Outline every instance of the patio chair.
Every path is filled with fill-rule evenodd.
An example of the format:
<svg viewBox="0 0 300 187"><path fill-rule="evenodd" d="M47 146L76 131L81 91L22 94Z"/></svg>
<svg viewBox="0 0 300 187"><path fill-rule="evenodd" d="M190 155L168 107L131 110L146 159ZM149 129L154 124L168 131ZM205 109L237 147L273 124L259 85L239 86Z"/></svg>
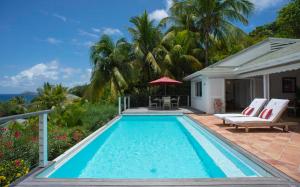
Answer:
<svg viewBox="0 0 300 187"><path fill-rule="evenodd" d="M267 99L261 98L255 98L248 107L247 107L240 113L236 113L218 114L214 114L214 116L218 118L223 120L223 124L225 124L226 123L225 118L228 117L245 117L249 116L253 117L258 116L259 112L263 109L264 106L267 101Z"/></svg>
<svg viewBox="0 0 300 187"><path fill-rule="evenodd" d="M164 97L162 98L163 100L163 109L165 109L165 107L169 107L167 108L171 109L171 97Z"/></svg>
<svg viewBox="0 0 300 187"><path fill-rule="evenodd" d="M172 102L171 105L172 108L176 107L177 109L179 106L180 97L178 96L176 100L176 102Z"/></svg>
<svg viewBox="0 0 300 187"><path fill-rule="evenodd" d="M282 127L284 131L288 131L288 127L291 125L298 125L298 123L294 122L282 122L281 118L284 112L287 108L288 106L289 100L279 99L271 99L267 105L262 111L259 115L258 117L226 117L225 119L228 123L236 125L236 129L239 127L245 127L245 132L249 132L249 127Z"/></svg>
<svg viewBox="0 0 300 187"><path fill-rule="evenodd" d="M155 108L155 110L158 106L158 104L153 102L152 103L151 96L149 96L149 106L147 107L151 108Z"/></svg>

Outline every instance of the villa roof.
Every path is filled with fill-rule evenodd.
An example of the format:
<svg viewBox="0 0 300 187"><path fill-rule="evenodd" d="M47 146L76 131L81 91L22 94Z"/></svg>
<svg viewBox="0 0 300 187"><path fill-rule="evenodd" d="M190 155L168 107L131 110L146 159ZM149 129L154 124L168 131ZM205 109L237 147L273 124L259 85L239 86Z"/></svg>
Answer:
<svg viewBox="0 0 300 187"><path fill-rule="evenodd" d="M184 78L184 80L190 80L198 76L217 77L231 78L246 77L261 75L268 73L272 73L280 71L286 71L300 68L300 40L298 39L269 38L261 42L243 50L220 61L214 64L192 74ZM285 66L284 68L281 66Z"/></svg>

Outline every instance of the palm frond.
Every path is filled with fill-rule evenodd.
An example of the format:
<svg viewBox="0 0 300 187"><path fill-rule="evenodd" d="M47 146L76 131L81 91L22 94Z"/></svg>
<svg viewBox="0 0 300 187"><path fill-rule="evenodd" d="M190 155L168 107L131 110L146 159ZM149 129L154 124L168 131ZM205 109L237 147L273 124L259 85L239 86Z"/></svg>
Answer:
<svg viewBox="0 0 300 187"><path fill-rule="evenodd" d="M161 71L161 69L159 65L151 52L149 52L146 57L146 62L150 64L151 67L155 73L160 73Z"/></svg>

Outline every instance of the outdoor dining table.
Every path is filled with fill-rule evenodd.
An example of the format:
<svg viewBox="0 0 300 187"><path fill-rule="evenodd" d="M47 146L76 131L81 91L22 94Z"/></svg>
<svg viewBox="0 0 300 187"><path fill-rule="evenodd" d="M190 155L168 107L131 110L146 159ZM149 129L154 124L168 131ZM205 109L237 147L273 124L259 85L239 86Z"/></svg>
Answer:
<svg viewBox="0 0 300 187"><path fill-rule="evenodd" d="M163 99L161 98L156 98L152 100L154 100L154 101L158 102L160 109L162 107L162 103Z"/></svg>
<svg viewBox="0 0 300 187"><path fill-rule="evenodd" d="M163 104L163 98L155 98L152 100L158 102L159 107L162 108ZM177 98L171 98L171 102L177 101Z"/></svg>

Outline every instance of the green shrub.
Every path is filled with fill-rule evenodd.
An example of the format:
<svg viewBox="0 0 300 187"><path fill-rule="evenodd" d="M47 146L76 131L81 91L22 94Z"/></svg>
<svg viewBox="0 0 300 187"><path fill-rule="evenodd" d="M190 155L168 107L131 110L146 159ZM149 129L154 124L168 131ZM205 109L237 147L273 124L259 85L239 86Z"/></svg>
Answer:
<svg viewBox="0 0 300 187"><path fill-rule="evenodd" d="M12 182L18 178L28 173L29 171L29 163L25 161L20 159L16 159L16 160L5 161L1 161L0 164L0 186L7 186Z"/></svg>
<svg viewBox="0 0 300 187"><path fill-rule="evenodd" d="M65 152L66 150L72 146L72 144L70 144L70 139L68 136L67 132L64 132L62 128L58 128L56 127L53 129L49 129L48 138L48 154L49 160L53 160L54 159L58 156Z"/></svg>
<svg viewBox="0 0 300 187"><path fill-rule="evenodd" d="M93 131L102 126L107 122L117 115L117 107L114 105L108 105L110 104L105 105L99 104L85 103L83 107L87 109L86 110L85 114L82 119L83 123L86 127L88 130Z"/></svg>
<svg viewBox="0 0 300 187"><path fill-rule="evenodd" d="M49 160L52 160L60 155L87 136L95 130L103 125L117 114L117 108L115 105L93 104L81 101L70 104L64 107L58 107L49 115L48 122L48 152ZM7 185L19 177L27 173L28 170L36 166L38 162L38 121L38 117L32 117L22 124L12 123L6 128L0 129L0 186ZM20 167L14 167L14 161L22 160Z"/></svg>
<svg viewBox="0 0 300 187"><path fill-rule="evenodd" d="M65 126L69 127L80 126L83 124L82 120L84 113L85 115L86 110L79 101L75 103L71 104L61 107L56 107L53 113L51 113L49 117L50 119L50 123L54 125L61 126Z"/></svg>

